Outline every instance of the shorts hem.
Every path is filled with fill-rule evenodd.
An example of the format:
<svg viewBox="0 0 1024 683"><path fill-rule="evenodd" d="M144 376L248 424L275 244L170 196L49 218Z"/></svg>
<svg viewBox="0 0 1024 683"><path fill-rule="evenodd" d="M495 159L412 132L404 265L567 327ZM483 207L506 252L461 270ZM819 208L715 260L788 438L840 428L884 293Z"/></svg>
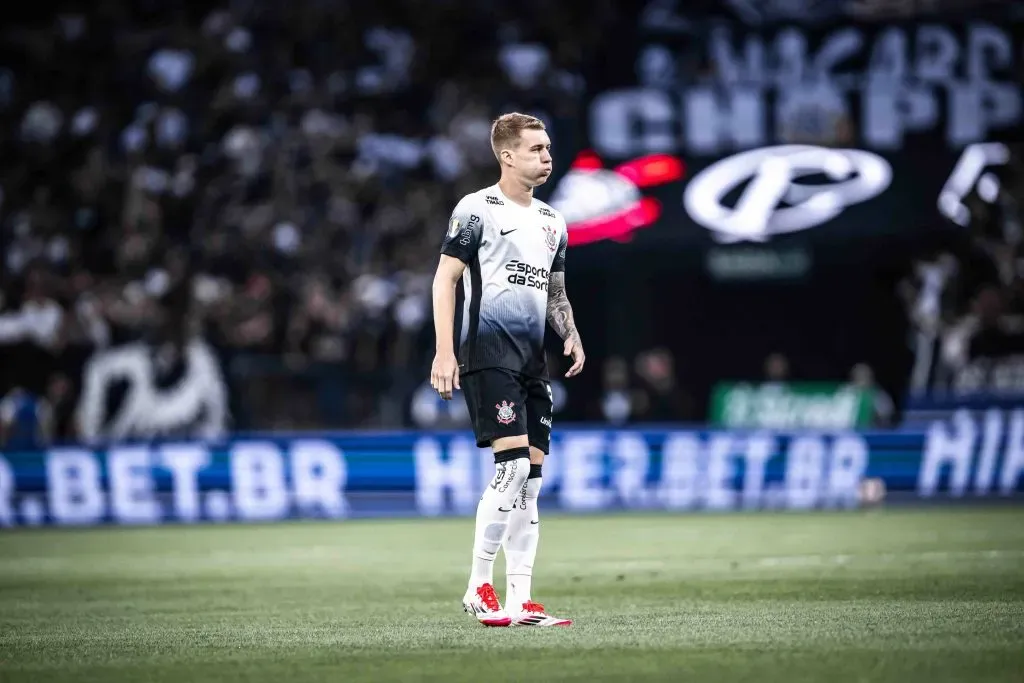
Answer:
<svg viewBox="0 0 1024 683"><path fill-rule="evenodd" d="M544 455L548 455L550 451L550 442L546 444L541 444L535 441L529 441L529 445L536 448L541 451Z"/></svg>
<svg viewBox="0 0 1024 683"><path fill-rule="evenodd" d="M526 434L504 434L502 435L490 435L482 437L475 437L476 445L479 448L489 448L492 446L492 442L501 438L512 438L524 436ZM534 446L542 450L547 454L547 451L539 445L537 445L533 442L528 442L528 446Z"/></svg>

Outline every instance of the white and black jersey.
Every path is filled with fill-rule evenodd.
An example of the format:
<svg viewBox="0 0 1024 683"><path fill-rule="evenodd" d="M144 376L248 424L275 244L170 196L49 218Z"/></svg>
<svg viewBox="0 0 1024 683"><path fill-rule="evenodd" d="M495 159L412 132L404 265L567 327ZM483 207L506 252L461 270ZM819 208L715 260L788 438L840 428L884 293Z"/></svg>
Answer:
<svg viewBox="0 0 1024 683"><path fill-rule="evenodd" d="M467 266L457 298L455 329L455 341L460 372L465 373L486 368L503 368L532 377L546 378L547 371L543 345L546 321L549 277L552 272L564 271L567 242L566 224L561 215L545 203L535 199L528 208L509 200L495 184L464 197L454 209L440 252L461 259Z"/></svg>

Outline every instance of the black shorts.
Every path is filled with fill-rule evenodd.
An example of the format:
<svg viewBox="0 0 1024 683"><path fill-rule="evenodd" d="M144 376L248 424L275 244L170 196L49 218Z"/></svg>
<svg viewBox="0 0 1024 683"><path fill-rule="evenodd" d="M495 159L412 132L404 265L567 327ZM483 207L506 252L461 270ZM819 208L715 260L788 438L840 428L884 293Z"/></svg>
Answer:
<svg viewBox="0 0 1024 683"><path fill-rule="evenodd" d="M461 376L461 387L465 396L478 448L488 447L496 438L527 435L529 444L547 454L550 448L550 437L552 421L552 398L550 384L545 380L520 374L500 367L473 371Z"/></svg>

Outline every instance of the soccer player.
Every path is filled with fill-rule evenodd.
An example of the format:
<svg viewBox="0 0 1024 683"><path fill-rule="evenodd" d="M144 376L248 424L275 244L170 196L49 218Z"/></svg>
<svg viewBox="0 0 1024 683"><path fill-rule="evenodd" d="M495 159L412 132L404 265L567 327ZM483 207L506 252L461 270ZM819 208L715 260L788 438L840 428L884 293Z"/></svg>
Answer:
<svg viewBox="0 0 1024 683"><path fill-rule="evenodd" d="M436 349L430 382L443 398L450 399L455 388L464 392L478 447L492 448L497 472L481 498L477 509L471 573L463 607L486 626L569 626L571 621L550 616L531 596L532 571L539 540L538 496L541 488L543 458L549 451L553 407L544 351L545 320L564 341L563 352L573 360L566 378L580 373L586 359L565 289L566 223L559 213L533 197L533 189L547 181L552 171L550 140L542 120L516 112L500 116L492 125L491 144L502 170L499 183L465 196L455 207L442 243L440 261L432 284ZM505 547L508 612L503 609L493 585L493 563L500 547Z"/></svg>

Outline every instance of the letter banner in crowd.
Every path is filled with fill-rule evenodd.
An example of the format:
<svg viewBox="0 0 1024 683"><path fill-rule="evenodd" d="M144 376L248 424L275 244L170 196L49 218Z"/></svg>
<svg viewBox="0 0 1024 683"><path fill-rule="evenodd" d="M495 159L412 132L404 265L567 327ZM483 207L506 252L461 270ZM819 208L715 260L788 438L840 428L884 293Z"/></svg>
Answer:
<svg viewBox="0 0 1024 683"><path fill-rule="evenodd" d="M470 434L407 432L240 438L215 446L194 442L123 446L100 450L78 447L56 448L43 452L8 452L0 455L0 526L123 524L212 521L266 521L300 517L321 518L470 515L494 472L492 454L475 446ZM541 506L552 511L796 509L855 507L864 480L880 479L888 490L913 498L1007 497L1024 493L1024 409L1002 412L1000 419L963 412L914 432L803 432L747 431L563 429L555 438L545 468Z"/></svg>
<svg viewBox="0 0 1024 683"><path fill-rule="evenodd" d="M868 391L849 385L825 382L781 383L758 384L740 383L719 383L712 393L710 416L712 424L732 428L813 429L846 429L869 425L872 415L872 396Z"/></svg>

